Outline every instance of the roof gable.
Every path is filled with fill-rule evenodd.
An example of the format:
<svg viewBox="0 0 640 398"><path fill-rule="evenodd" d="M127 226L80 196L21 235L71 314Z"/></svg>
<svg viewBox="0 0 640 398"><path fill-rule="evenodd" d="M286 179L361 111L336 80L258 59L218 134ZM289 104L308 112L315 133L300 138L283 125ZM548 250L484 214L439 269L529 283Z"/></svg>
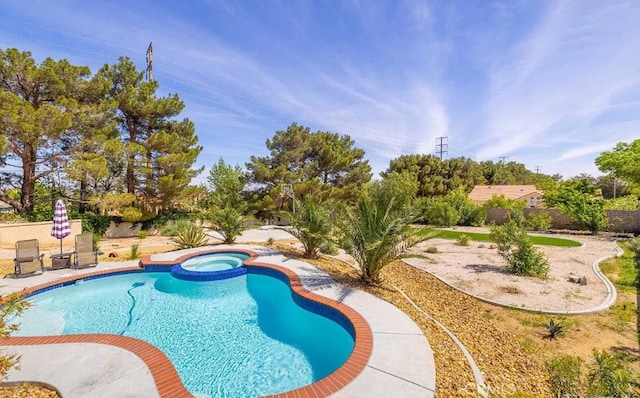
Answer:
<svg viewBox="0 0 640 398"><path fill-rule="evenodd" d="M515 200L522 199L531 194L540 195L544 194L533 185L476 185L468 195L471 200L478 202L484 202L495 196L503 196L507 199L511 199Z"/></svg>

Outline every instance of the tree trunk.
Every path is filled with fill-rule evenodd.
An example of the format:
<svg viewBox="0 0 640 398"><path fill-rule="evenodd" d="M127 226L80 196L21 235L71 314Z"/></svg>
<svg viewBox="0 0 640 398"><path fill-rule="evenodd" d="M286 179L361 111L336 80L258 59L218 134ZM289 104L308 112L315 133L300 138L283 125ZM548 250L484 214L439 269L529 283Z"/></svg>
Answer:
<svg viewBox="0 0 640 398"><path fill-rule="evenodd" d="M33 211L34 205L35 177L36 151L31 144L25 144L24 155L22 158L23 178L21 190L21 202L22 208L20 211L21 214Z"/></svg>
<svg viewBox="0 0 640 398"><path fill-rule="evenodd" d="M87 200L88 194L87 189L88 191L88 185L86 181L86 174L85 176L80 182L80 195L79 212L82 214L87 212L88 208Z"/></svg>

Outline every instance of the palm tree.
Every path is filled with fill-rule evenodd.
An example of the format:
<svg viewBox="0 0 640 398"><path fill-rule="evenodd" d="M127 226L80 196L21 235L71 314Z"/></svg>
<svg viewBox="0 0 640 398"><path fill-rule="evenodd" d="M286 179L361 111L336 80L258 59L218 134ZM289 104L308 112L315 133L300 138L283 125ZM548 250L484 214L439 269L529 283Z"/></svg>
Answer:
<svg viewBox="0 0 640 398"><path fill-rule="evenodd" d="M370 198L362 198L353 212L346 213L345 222L338 225L343 235L341 245L359 264L362 280L367 283L378 283L380 271L387 265L396 260L409 257L420 257L416 255L408 255L408 249L432 237L432 234L421 233L421 228L417 228L410 225L417 219L413 211L403 210L394 211L394 199L384 203L378 203Z"/></svg>
<svg viewBox="0 0 640 398"><path fill-rule="evenodd" d="M311 195L306 195L304 202L295 201L297 212L293 213L287 213L285 216L294 228L286 230L296 237L302 244L305 250L304 257L309 258L317 258L321 248L328 240L331 230L330 216L328 210L317 202Z"/></svg>

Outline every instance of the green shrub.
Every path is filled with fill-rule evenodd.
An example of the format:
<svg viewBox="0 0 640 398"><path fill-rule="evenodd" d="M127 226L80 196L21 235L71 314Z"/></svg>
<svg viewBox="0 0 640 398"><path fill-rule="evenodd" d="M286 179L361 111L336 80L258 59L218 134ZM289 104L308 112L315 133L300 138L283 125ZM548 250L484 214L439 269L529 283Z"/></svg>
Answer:
<svg viewBox="0 0 640 398"><path fill-rule="evenodd" d="M580 396L581 370L582 361L579 357L567 355L562 355L549 360L546 364L546 369L548 373L550 385L555 397L576 397Z"/></svg>
<svg viewBox="0 0 640 398"><path fill-rule="evenodd" d="M456 241L458 245L463 246L469 246L470 242L470 236L465 234L461 234L457 239Z"/></svg>
<svg viewBox="0 0 640 398"><path fill-rule="evenodd" d="M605 351L599 351L595 348L593 351L594 362L591 364L588 376L588 396L625 397L635 396L632 390L639 381L634 376L624 361Z"/></svg>
<svg viewBox="0 0 640 398"><path fill-rule="evenodd" d="M135 207L126 207L121 210L121 216L123 221L128 222L134 222L140 221L143 217L143 211Z"/></svg>
<svg viewBox="0 0 640 398"><path fill-rule="evenodd" d="M490 235L492 241L496 243L498 252L506 261L508 270L517 275L531 276L541 278L546 278L549 270L549 264L547 260L533 245L525 230L519 226L515 221L511 220L503 225L492 227Z"/></svg>
<svg viewBox="0 0 640 398"><path fill-rule="evenodd" d="M138 230L137 237L140 239L145 239L148 235L148 231L144 230L140 230L139 232Z"/></svg>
<svg viewBox="0 0 640 398"><path fill-rule="evenodd" d="M552 217L546 212L541 212L539 213L530 213L526 220L525 225L528 230L537 231L544 231L550 229L552 225Z"/></svg>
<svg viewBox="0 0 640 398"><path fill-rule="evenodd" d="M427 253L434 254L438 252L438 251L437 247L431 246L429 247L427 247L425 251Z"/></svg>
<svg viewBox="0 0 640 398"><path fill-rule="evenodd" d="M96 236L102 237L105 233L109 227L112 217L107 215L103 215L97 214L91 212L81 213L80 216L82 219L82 231L85 232L92 233Z"/></svg>
<svg viewBox="0 0 640 398"><path fill-rule="evenodd" d="M425 224L446 227L448 227L456 225L460 219L460 214L452 205L439 198L440 199L432 199L423 211L421 218Z"/></svg>
<svg viewBox="0 0 640 398"><path fill-rule="evenodd" d="M192 223L189 223L177 232L176 236L171 239L177 244L180 249L184 249L205 246L208 242L208 237L205 233L202 227L200 227Z"/></svg>

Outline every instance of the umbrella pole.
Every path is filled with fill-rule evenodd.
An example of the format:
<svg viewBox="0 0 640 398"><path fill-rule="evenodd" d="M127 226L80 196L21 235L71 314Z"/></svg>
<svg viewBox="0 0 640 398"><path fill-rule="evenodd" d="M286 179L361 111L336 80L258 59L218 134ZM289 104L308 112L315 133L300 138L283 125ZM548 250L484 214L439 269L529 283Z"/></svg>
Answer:
<svg viewBox="0 0 640 398"><path fill-rule="evenodd" d="M63 252L62 243L62 239L60 239L60 254L64 253Z"/></svg>

